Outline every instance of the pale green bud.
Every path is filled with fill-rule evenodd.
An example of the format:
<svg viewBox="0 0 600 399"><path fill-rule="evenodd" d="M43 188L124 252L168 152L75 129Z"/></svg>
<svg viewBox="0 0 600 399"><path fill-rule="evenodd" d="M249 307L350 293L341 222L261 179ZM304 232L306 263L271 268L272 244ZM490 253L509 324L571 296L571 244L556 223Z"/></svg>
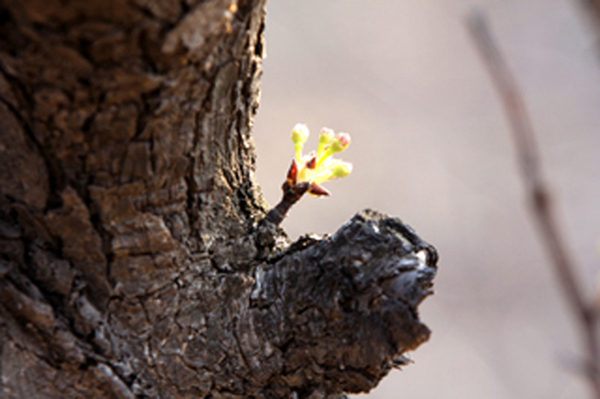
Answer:
<svg viewBox="0 0 600 399"><path fill-rule="evenodd" d="M291 138L295 145L302 144L302 145L307 141L309 134L309 130L307 126L303 124L298 123L293 127Z"/></svg>
<svg viewBox="0 0 600 399"><path fill-rule="evenodd" d="M333 140L330 147L333 154L334 153L341 152L347 149L350 144L351 139L349 134L347 133L338 133Z"/></svg>
<svg viewBox="0 0 600 399"><path fill-rule="evenodd" d="M351 173L352 169L352 164L347 162L344 162L340 161L335 167L332 172L332 178L343 178L347 176Z"/></svg>
<svg viewBox="0 0 600 399"><path fill-rule="evenodd" d="M321 157L318 157L317 167L321 165L324 161L332 155L336 153L341 152L347 149L350 144L351 139L349 133L338 133L327 148L323 153Z"/></svg>
<svg viewBox="0 0 600 399"><path fill-rule="evenodd" d="M319 144L317 152L317 158L321 157L325 151L328 144L333 140L334 136L334 131L330 129L326 128L323 128L320 134L319 139Z"/></svg>

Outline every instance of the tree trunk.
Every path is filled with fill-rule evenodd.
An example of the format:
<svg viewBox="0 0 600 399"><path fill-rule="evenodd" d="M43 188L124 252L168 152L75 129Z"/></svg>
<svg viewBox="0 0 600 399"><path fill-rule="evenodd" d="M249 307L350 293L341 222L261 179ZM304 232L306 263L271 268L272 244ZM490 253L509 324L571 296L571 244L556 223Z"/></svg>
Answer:
<svg viewBox="0 0 600 399"><path fill-rule="evenodd" d="M313 398L372 389L391 368L406 362L402 353L427 340L430 331L419 321L416 306L429 293L437 262L435 250L399 221L369 210L360 213L331 237L306 237L291 245L282 230L264 219L267 208L253 177L255 158L250 131L258 103L266 0L85 0L0 0L0 373L1 398Z"/></svg>

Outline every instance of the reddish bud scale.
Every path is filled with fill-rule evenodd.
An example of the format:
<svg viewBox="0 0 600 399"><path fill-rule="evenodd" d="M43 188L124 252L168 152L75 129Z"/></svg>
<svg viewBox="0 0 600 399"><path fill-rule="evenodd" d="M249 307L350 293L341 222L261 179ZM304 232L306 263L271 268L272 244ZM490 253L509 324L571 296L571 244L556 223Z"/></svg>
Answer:
<svg viewBox="0 0 600 399"><path fill-rule="evenodd" d="M329 191L320 185L316 183L311 183L311 184L308 192L313 195L318 196L329 196L331 195Z"/></svg>
<svg viewBox="0 0 600 399"><path fill-rule="evenodd" d="M294 186L295 185L297 180L298 166L296 161L292 159L292 163L288 172L287 178L287 182L290 186Z"/></svg>

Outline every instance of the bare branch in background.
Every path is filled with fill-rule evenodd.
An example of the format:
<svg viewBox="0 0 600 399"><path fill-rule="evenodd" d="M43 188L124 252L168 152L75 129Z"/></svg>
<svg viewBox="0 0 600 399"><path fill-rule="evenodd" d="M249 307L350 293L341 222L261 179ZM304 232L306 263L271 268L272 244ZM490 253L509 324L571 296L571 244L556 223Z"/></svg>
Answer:
<svg viewBox="0 0 600 399"><path fill-rule="evenodd" d="M580 4L582 5L583 10L595 29L598 37L600 34L600 0L580 0Z"/></svg>
<svg viewBox="0 0 600 399"><path fill-rule="evenodd" d="M491 34L484 16L476 11L468 19L467 26L482 59L500 96L512 130L522 177L538 231L549 254L566 299L575 315L581 331L585 352L588 357L585 361L585 375L593 390L596 398L600 399L600 350L598 337L596 312L591 302L586 299L576 275L576 266L566 247L565 241L552 204L548 187L544 180L540 165L540 160L533 127L526 105L517 83L502 56Z"/></svg>

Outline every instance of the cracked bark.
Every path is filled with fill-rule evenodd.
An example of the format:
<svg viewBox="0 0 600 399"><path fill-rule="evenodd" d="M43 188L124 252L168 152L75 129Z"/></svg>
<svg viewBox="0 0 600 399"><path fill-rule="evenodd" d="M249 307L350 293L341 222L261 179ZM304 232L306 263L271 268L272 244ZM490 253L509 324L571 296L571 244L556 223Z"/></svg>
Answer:
<svg viewBox="0 0 600 399"><path fill-rule="evenodd" d="M418 319L417 305L430 291L437 261L434 249L398 220L372 211L361 212L331 237L307 236L291 244L282 230L264 219L267 208L253 179L255 158L250 132L257 107L263 50L264 0L164 1L129 0L66 2L55 0L7 0L0 2L0 294L0 397L5 398L193 398L317 398L347 392L369 391L393 367L406 363L403 354L428 339L429 331Z"/></svg>

